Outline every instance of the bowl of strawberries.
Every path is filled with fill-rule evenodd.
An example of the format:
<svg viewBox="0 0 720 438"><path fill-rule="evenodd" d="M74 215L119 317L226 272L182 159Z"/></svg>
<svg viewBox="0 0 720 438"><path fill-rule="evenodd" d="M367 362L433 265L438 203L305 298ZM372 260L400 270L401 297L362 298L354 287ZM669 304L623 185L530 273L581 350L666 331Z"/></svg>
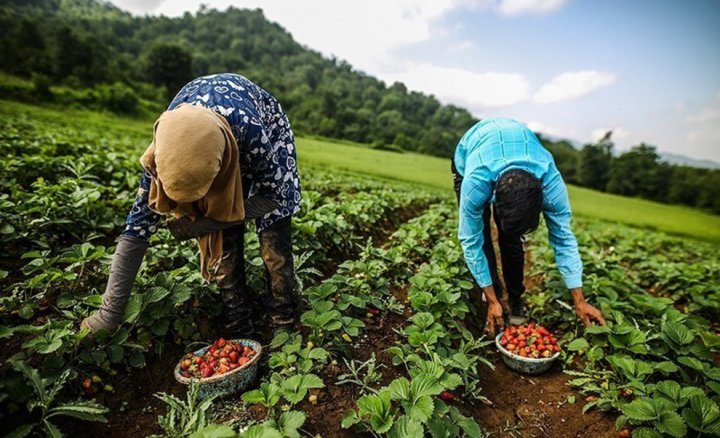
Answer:
<svg viewBox="0 0 720 438"><path fill-rule="evenodd" d="M262 350L261 344L255 341L247 339L227 340L220 338L208 346L190 353L185 354L175 368L174 374L177 381L188 386L192 382L200 385L199 392L201 399L216 393L230 394L242 391L255 379Z"/></svg>
<svg viewBox="0 0 720 438"><path fill-rule="evenodd" d="M506 327L504 331L496 336L496 344L502 355L502 359L509 368L527 374L539 374L547 371L555 360L559 357L561 349L552 333L542 326L531 323Z"/></svg>

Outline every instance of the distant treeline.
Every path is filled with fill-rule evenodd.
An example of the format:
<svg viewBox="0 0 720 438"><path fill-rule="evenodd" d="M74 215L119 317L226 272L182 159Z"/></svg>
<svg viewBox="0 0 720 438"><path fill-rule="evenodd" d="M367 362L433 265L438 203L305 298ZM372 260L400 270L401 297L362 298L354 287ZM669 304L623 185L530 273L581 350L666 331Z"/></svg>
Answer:
<svg viewBox="0 0 720 438"><path fill-rule="evenodd" d="M704 169L685 166L671 165L662 161L653 146L641 144L619 155L613 153L613 146L610 132L596 144L588 144L577 150L567 141L551 141L541 137L543 144L553 155L557 165L566 182L598 190L626 196L633 196L661 202L680 204L706 209L720 214L720 169ZM649 210L647 214L655 214Z"/></svg>
<svg viewBox="0 0 720 438"><path fill-rule="evenodd" d="M23 88L6 80L0 84L0 91L5 97L74 103L128 113L160 111L183 84L197 76L225 71L241 73L273 93L289 114L297 133L368 143L378 148L412 151L446 157L450 157L460 136L476 121L467 110L451 105L442 105L434 97L408 90L401 82L390 85L355 70L346 62L326 57L297 43L282 27L267 20L261 11L230 8L224 12L202 7L199 12L176 18L150 16L135 17L107 3L94 0L0 0L0 70L31 80L31 86ZM577 150L567 141L543 141L555 157L560 170L568 182L607 192L699 207L720 213L720 171L669 165L661 161L654 148L643 144L616 157L609 136L600 142Z"/></svg>
<svg viewBox="0 0 720 438"><path fill-rule="evenodd" d="M401 82L390 85L357 71L344 61L324 58L321 54L300 45L280 26L268 21L260 10L243 10L231 8L224 12L203 8L196 14L187 13L181 17L135 17L109 4L92 0L3 0L0 4L0 69L14 75L33 77L38 95L46 99L52 98L49 86L61 84L76 92L75 101L100 104L114 111L137 112L143 100L166 104L184 83L197 76L227 71L241 73L275 95L289 114L297 132L368 143L378 147L401 149L448 157L461 135L475 120L467 110L451 105L443 105L434 97L408 90Z"/></svg>

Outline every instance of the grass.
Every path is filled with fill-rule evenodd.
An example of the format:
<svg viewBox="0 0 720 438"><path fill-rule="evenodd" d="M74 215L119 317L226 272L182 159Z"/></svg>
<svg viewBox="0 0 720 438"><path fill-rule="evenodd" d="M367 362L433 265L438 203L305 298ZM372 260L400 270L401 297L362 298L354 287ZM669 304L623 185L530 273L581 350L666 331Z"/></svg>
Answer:
<svg viewBox="0 0 720 438"><path fill-rule="evenodd" d="M708 241L720 242L720 217L694 208L659 203L636 198L630 198L596 191L576 186L568 186L572 209L575 215L621 223L682 236L688 236ZM410 153L398 153L375 150L347 144L339 144L329 141L299 138L298 143L298 155L300 164L310 164L336 168L389 179L407 181L450 191L452 186L448 159Z"/></svg>
<svg viewBox="0 0 720 438"><path fill-rule="evenodd" d="M399 153L377 150L347 142L339 142L301 137L297 139L299 166L310 165L354 172L384 179L404 181L450 192L452 185L448 159L410 153ZM687 236L707 241L720 242L720 217L696 209L609 194L570 185L569 189L572 207L575 215L621 223L682 236ZM52 125L101 128L106 134L124 136L137 145L137 151L144 150L151 138L152 121L125 117L79 109L67 109L61 110L7 101L0 101L0 117L26 117L32 119L40 119Z"/></svg>

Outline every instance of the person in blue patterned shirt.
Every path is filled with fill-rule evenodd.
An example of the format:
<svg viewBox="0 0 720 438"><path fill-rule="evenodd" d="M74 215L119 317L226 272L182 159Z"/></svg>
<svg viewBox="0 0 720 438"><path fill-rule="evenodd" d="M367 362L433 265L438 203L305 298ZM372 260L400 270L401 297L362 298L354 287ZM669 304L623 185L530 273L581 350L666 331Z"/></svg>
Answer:
<svg viewBox="0 0 720 438"><path fill-rule="evenodd" d="M197 105L212 110L226 119L239 148L240 172L245 199L258 195L275 203L276 209L256 219L256 227L260 240L260 251L265 264L268 281L267 308L270 324L274 328L283 328L292 324L296 316L296 300L294 292L294 274L291 235L291 217L300 210L301 196L294 137L289 121L278 102L271 94L241 75L226 73L197 78L184 86L171 102L167 110L172 111L181 105ZM83 322L82 326L94 332L100 329L114 330L118 325L150 237L158 228L161 216L150 208L148 198L153 175L146 169L141 179L139 192L127 218L125 230L121 234L101 309ZM223 252L218 265L213 267L224 305L225 334L249 336L254 328L245 282L244 238L245 222L223 230Z"/></svg>
<svg viewBox="0 0 720 438"><path fill-rule="evenodd" d="M451 165L460 210L458 235L469 269L475 280L475 296L481 288L488 303L487 329L492 333L504 324L504 311L499 299L502 295L491 233L491 215L497 227L503 276L513 319L519 323L525 318L525 308L522 300L524 271L524 245L523 236L537 228L542 214L547 224L550 243L555 253L558 268L574 300L576 313L586 325L596 322L604 324L603 313L585 301L582 286L582 263L579 255L577 242L571 228L571 211L566 187L550 153L542 145L534 133L521 123L508 118L493 118L480 121L468 130L458 143Z"/></svg>

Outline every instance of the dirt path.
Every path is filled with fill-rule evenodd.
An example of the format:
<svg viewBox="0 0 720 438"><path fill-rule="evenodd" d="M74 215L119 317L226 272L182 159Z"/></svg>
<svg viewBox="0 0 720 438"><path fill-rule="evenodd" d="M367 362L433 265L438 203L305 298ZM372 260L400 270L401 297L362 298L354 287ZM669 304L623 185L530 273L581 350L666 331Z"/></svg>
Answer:
<svg viewBox="0 0 720 438"><path fill-rule="evenodd" d="M483 374L482 383L483 395L493 402L492 406L481 404L472 410L472 414L484 428L500 437L576 437L609 438L618 436L614 426L614 417L593 410L582 415L583 397L573 392L566 384L570 377L564 374L559 364L545 374L538 376L523 376L507 368L498 355L495 361L496 369ZM575 396L575 403L569 403L568 398Z"/></svg>

